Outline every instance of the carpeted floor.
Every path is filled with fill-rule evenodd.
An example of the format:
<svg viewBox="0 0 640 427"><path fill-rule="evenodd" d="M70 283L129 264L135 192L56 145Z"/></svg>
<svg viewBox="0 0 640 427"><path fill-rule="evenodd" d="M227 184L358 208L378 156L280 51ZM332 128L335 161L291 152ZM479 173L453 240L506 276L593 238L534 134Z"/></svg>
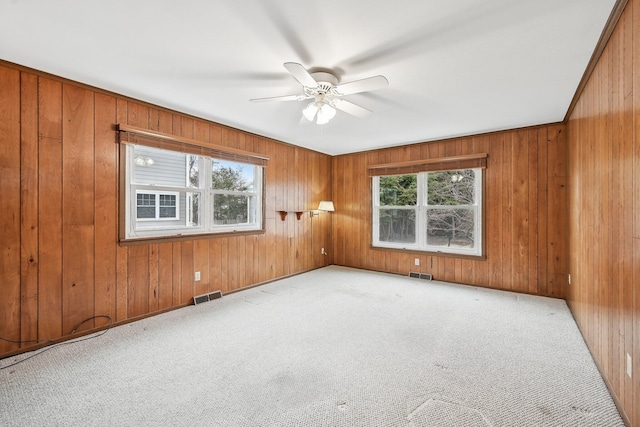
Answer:
<svg viewBox="0 0 640 427"><path fill-rule="evenodd" d="M25 362L0 371L0 426L490 426L624 426L564 301L423 280L332 266L115 328L95 339L52 349ZM2 368L29 354L0 360Z"/></svg>

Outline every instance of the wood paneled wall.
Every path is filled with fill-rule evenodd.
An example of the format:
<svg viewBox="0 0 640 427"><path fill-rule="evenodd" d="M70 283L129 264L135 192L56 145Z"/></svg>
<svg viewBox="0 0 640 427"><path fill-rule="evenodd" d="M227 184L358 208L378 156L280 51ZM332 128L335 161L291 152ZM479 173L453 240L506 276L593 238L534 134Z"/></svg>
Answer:
<svg viewBox="0 0 640 427"><path fill-rule="evenodd" d="M192 296L216 290L230 291L331 264L331 256L320 255L320 247L328 248L331 232L330 215L316 216L313 220L313 252L311 217L306 213L299 221L293 213L281 220L278 210L301 211L317 207L319 200L332 200L330 156L285 144L145 104L5 63L0 64L0 212L0 336L15 341L56 339L67 336L80 322L98 315L108 315L117 323L191 303ZM115 123L122 123L249 151L270 157L265 181L266 233L128 246L118 246L118 175ZM98 318L82 325L78 332L106 325L108 319ZM18 350L21 346L0 341L0 356ZM194 282L194 271L201 271L201 281Z"/></svg>
<svg viewBox="0 0 640 427"><path fill-rule="evenodd" d="M566 193L566 148L565 125L559 124L386 149L340 156L333 158L334 182L334 264L404 274L414 271L433 274L434 279L555 297L564 298L567 280ZM371 182L367 169L369 165L453 156L474 153L488 153L484 190L485 212L485 261L419 253L371 248ZM420 265L415 267L414 258L420 259Z"/></svg>
<svg viewBox="0 0 640 427"><path fill-rule="evenodd" d="M630 0L573 111L568 122L569 166L569 271L573 280L568 289L568 302L582 333L610 388L634 426L640 426L640 0ZM632 379L626 373L626 354L632 356Z"/></svg>

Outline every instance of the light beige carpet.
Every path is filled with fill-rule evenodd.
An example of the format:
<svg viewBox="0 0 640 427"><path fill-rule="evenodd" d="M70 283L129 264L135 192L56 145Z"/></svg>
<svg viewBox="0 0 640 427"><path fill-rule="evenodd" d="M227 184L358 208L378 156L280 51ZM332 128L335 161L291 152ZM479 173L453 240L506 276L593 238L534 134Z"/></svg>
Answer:
<svg viewBox="0 0 640 427"><path fill-rule="evenodd" d="M564 301L417 279L332 266L116 328L101 337L53 349L15 366L0 371L0 426L469 426L624 426ZM29 354L0 360L2 368Z"/></svg>

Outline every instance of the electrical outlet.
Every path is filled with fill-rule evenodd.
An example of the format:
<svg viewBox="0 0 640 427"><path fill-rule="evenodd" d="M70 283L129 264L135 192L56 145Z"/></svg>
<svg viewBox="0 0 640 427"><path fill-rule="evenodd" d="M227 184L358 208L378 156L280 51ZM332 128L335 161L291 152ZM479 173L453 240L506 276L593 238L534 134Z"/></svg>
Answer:
<svg viewBox="0 0 640 427"><path fill-rule="evenodd" d="M200 281L201 279L201 273L200 271L196 271L195 274L195 281Z"/></svg>
<svg viewBox="0 0 640 427"><path fill-rule="evenodd" d="M571 285L571 274L568 274L568 284Z"/></svg>
<svg viewBox="0 0 640 427"><path fill-rule="evenodd" d="M322 255L326 255L325 248L323 248L325 247L321 248L321 253Z"/></svg>
<svg viewBox="0 0 640 427"><path fill-rule="evenodd" d="M632 379L632 358L630 354L628 352L626 355L626 372L630 379L631 377Z"/></svg>
<svg viewBox="0 0 640 427"><path fill-rule="evenodd" d="M419 258L415 258L414 262L416 266L419 266L420 264L420 260Z"/></svg>

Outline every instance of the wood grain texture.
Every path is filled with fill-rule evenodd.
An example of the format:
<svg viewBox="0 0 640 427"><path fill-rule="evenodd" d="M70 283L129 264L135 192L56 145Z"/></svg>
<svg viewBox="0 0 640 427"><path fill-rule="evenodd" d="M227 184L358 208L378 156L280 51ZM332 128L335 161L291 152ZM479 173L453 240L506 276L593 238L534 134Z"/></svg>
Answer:
<svg viewBox="0 0 640 427"><path fill-rule="evenodd" d="M38 183L39 211L48 213L39 217L39 264L38 323L39 339L53 339L62 335L62 83L40 77L39 82L38 122L39 144L38 149L39 159L38 170L39 178Z"/></svg>
<svg viewBox="0 0 640 427"><path fill-rule="evenodd" d="M21 210L20 221L21 225L20 234L21 259L20 264L21 302L21 325L20 329L21 335L20 340L29 341L37 339L38 301L38 129L37 125L38 113L38 86L37 77L31 74L21 73L20 150L20 204Z"/></svg>
<svg viewBox="0 0 640 427"><path fill-rule="evenodd" d="M79 332L90 329L94 326L93 320L82 323L95 315L95 283L94 278L95 254L94 225L65 225L63 229L63 247L62 256L63 260L62 319L63 334L70 334L75 330Z"/></svg>
<svg viewBox="0 0 640 427"><path fill-rule="evenodd" d="M117 191L117 170L113 166L117 159L118 153L112 130L113 123L116 119L117 103L116 98L96 93L95 102L95 249L96 256L95 265L95 293L102 296L96 299L95 315L106 315L115 320L117 316L117 247L114 239L118 229ZM96 321L98 325L108 324L108 319L101 318Z"/></svg>
<svg viewBox="0 0 640 427"><path fill-rule="evenodd" d="M3 231L0 235L0 297L0 335L11 340L20 340L21 278L20 214L21 192L20 126L21 98L20 72L4 67L0 67L0 141L0 187L1 194L0 201L0 226ZM5 352L16 348L16 345L0 341L0 352Z"/></svg>
<svg viewBox="0 0 640 427"><path fill-rule="evenodd" d="M637 31L640 26L640 0L630 0L576 103L568 123L568 173L566 179L556 175L549 185L560 191L568 189L569 237L567 241L569 252L569 269L572 279L567 298L570 308L603 375L626 417L633 426L640 426L640 289L640 253L637 232L640 226L639 208L640 174L640 44ZM633 379L626 375L626 354L633 357ZM554 272L564 267L554 262Z"/></svg>
<svg viewBox="0 0 640 427"><path fill-rule="evenodd" d="M107 325L107 319L92 317L108 315L117 323L189 304L195 294L219 290L227 292L330 264L329 257L312 257L310 216L304 215L298 221L294 214L283 223L276 212L280 206L309 211L322 200L331 200L331 157L177 113L136 102L117 95L91 89L67 80L48 78L37 73L14 68L10 65L0 67L0 158L3 217L2 252L0 259L0 336L12 339L65 339L80 322L79 332ZM266 172L264 205L266 232L262 234L201 238L187 241L123 246L117 244L120 206L119 182L119 154L115 127L119 123L179 136L270 157ZM325 215L313 227L314 238L326 248L331 239L331 215ZM0 343L0 355L22 350L18 345ZM201 281L194 282L194 271L201 271Z"/></svg>
<svg viewBox="0 0 640 427"><path fill-rule="evenodd" d="M72 85L64 84L63 91L63 225L94 225L95 198L94 173L95 164L94 155L94 93L88 90L78 88Z"/></svg>
<svg viewBox="0 0 640 427"><path fill-rule="evenodd" d="M436 279L494 288L564 298L567 271L566 232L566 144L563 125L552 125L456 139L333 157L334 183L334 229L333 260L335 264L404 274L418 270L429 271ZM488 153L484 180L485 214L485 244L486 260L474 260L416 252L389 250L371 247L371 180L367 173L369 166L375 164L426 160L450 156L466 156L481 153ZM548 271L556 280L549 285ZM422 265L415 267L414 258L419 258ZM565 274L564 282L555 276ZM549 181L555 184L550 192Z"/></svg>

